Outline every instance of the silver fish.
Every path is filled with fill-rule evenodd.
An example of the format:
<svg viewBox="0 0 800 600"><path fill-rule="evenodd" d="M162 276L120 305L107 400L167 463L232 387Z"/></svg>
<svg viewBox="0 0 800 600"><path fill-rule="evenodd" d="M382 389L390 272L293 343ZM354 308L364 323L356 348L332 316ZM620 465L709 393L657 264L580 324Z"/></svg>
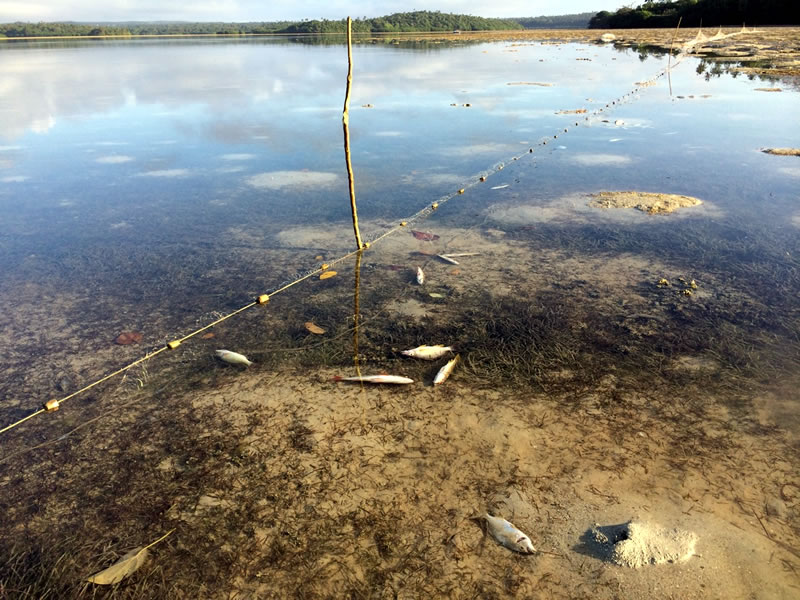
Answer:
<svg viewBox="0 0 800 600"><path fill-rule="evenodd" d="M228 363L233 364L239 364L247 366L250 366L252 363L247 357L239 353L227 350L221 349L216 350L216 356L222 360Z"/></svg>
<svg viewBox="0 0 800 600"><path fill-rule="evenodd" d="M412 349L402 351L401 354L414 358L418 358L426 360L434 360L452 351L452 348L448 346L438 345L422 345Z"/></svg>
<svg viewBox="0 0 800 600"><path fill-rule="evenodd" d="M401 376L379 374L377 375L355 376L350 377L334 376L332 380L337 381L355 382L381 384L408 384L413 383L413 380L409 378Z"/></svg>
<svg viewBox="0 0 800 600"><path fill-rule="evenodd" d="M450 375L459 359L459 355L457 355L445 364L437 373L433 380L434 386L443 383Z"/></svg>
<svg viewBox="0 0 800 600"><path fill-rule="evenodd" d="M536 551L529 537L509 522L499 517L492 516L486 513L483 517L487 524L487 530L498 543L514 551L525 554L534 554Z"/></svg>
<svg viewBox="0 0 800 600"><path fill-rule="evenodd" d="M417 267L416 276L416 280L419 285L420 285L424 284L425 278L424 272L422 271L421 267Z"/></svg>

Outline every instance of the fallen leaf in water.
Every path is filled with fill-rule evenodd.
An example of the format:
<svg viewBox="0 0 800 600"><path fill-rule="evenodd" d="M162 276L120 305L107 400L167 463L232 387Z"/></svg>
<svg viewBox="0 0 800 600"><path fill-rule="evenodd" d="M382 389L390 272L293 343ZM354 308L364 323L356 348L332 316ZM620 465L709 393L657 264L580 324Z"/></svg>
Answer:
<svg viewBox="0 0 800 600"><path fill-rule="evenodd" d="M424 232L412 230L411 232L414 237L419 240L426 241L433 241L438 240L441 236L428 232Z"/></svg>
<svg viewBox="0 0 800 600"><path fill-rule="evenodd" d="M305 322L305 328L311 333L319 335L324 334L326 330L318 326L312 322Z"/></svg>
<svg viewBox="0 0 800 600"><path fill-rule="evenodd" d="M215 334L212 332L208 332L201 336L203 340L204 339L211 339L215 337Z"/></svg>
<svg viewBox="0 0 800 600"><path fill-rule="evenodd" d="M116 583L129 576L141 567L147 559L148 553L146 547L141 547L130 551L121 558L116 563L88 578L89 582L101 585L108 585Z"/></svg>
<svg viewBox="0 0 800 600"><path fill-rule="evenodd" d="M323 272L319 277L320 280L324 280L333 277L337 275L337 272L332 270L328 270L328 271Z"/></svg>
<svg viewBox="0 0 800 600"><path fill-rule="evenodd" d="M430 295L429 296L433 298L444 298L444 295L440 293L433 292L428 294Z"/></svg>
<svg viewBox="0 0 800 600"><path fill-rule="evenodd" d="M116 344L123 345L128 345L140 342L143 337L142 333L138 332L123 332L114 339Z"/></svg>
<svg viewBox="0 0 800 600"><path fill-rule="evenodd" d="M461 270L457 268L453 268L448 272L452 275L459 275L461 274Z"/></svg>
<svg viewBox="0 0 800 600"><path fill-rule="evenodd" d="M323 255L317 255L316 257L315 255L315 260L322 260L324 259Z"/></svg>

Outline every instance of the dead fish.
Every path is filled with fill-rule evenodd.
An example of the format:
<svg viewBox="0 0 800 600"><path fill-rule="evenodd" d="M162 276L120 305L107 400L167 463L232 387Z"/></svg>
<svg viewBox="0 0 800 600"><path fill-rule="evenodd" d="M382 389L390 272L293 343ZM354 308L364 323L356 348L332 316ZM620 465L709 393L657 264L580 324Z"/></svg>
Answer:
<svg viewBox="0 0 800 600"><path fill-rule="evenodd" d="M222 360L228 363L233 364L239 364L249 366L253 363L242 354L224 349L220 349L216 351L216 356Z"/></svg>
<svg viewBox="0 0 800 600"><path fill-rule="evenodd" d="M416 280L419 285L420 285L424 284L425 278L424 272L422 271L421 267L417 267L416 276Z"/></svg>
<svg viewBox="0 0 800 600"><path fill-rule="evenodd" d="M358 376L347 377L337 376L332 377L334 381L356 382L380 384L408 384L413 383L412 379L406 377L400 376L381 374L376 375Z"/></svg>
<svg viewBox="0 0 800 600"><path fill-rule="evenodd" d="M536 551L529 537L524 533L518 529L511 523L499 517L492 516L487 513L482 516L487 525L487 530L497 542L507 548L520 553L527 554L534 554Z"/></svg>
<svg viewBox="0 0 800 600"><path fill-rule="evenodd" d="M426 360L434 360L452 351L452 347L441 345L422 345L412 349L402 351L401 354L414 358L418 358Z"/></svg>
<svg viewBox="0 0 800 600"><path fill-rule="evenodd" d="M457 355L445 364L437 373L433 380L434 386L443 383L450 375L459 359L459 355Z"/></svg>

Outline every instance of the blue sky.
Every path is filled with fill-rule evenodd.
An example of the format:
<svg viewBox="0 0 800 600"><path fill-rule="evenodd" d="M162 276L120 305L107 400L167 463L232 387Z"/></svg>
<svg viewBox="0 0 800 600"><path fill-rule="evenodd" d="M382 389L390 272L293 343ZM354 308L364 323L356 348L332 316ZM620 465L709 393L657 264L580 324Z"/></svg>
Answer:
<svg viewBox="0 0 800 600"><path fill-rule="evenodd" d="M508 0L502 2L489 2L485 0L430 0L426 2L412 3L395 0L382 0L371 2L356 2L352 0L76 0L0 0L0 22L73 20L78 21L181 20L188 21L221 21L234 22L313 19L317 18L370 17L415 10L436 10L490 17L515 17L549 15L615 10L625 3L620 0Z"/></svg>

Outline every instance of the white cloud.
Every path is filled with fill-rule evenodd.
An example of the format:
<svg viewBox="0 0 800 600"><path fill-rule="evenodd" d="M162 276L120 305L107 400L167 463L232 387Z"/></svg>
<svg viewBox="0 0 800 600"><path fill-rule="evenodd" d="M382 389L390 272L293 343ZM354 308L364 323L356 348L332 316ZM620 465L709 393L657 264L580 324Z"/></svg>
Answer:
<svg viewBox="0 0 800 600"><path fill-rule="evenodd" d="M777 170L782 173L788 175L792 177L800 177L800 167L784 167Z"/></svg>
<svg viewBox="0 0 800 600"><path fill-rule="evenodd" d="M95 159L95 162L106 164L119 164L129 162L134 160L134 158L129 156L123 155L108 155L110 156L105 156Z"/></svg>
<svg viewBox="0 0 800 600"><path fill-rule="evenodd" d="M577 154L572 157L572 161L585 166L623 166L632 162L631 158L625 155L607 154L598 153L600 154Z"/></svg>
<svg viewBox="0 0 800 600"><path fill-rule="evenodd" d="M309 171L275 171L263 173L247 178L245 182L254 187L270 189L280 189L286 187L298 187L329 186L335 183L340 177L334 173Z"/></svg>
<svg viewBox="0 0 800 600"><path fill-rule="evenodd" d="M485 154L496 154L509 153L518 149L508 144L492 143L485 143L483 144L477 144L462 146L454 148L449 148L443 151L444 154L462 156L469 156Z"/></svg>
<svg viewBox="0 0 800 600"><path fill-rule="evenodd" d="M4 183L18 183L23 182L31 178L27 176L7 176L0 179Z"/></svg>
<svg viewBox="0 0 800 600"><path fill-rule="evenodd" d="M255 154L241 153L234 153L230 154L225 154L220 157L224 160L231 161L242 161L251 160L257 157Z"/></svg>
<svg viewBox="0 0 800 600"><path fill-rule="evenodd" d="M181 177L189 175L190 171L187 169L170 169L168 170L157 170L140 173L139 176L154 177L170 178L175 177Z"/></svg>

